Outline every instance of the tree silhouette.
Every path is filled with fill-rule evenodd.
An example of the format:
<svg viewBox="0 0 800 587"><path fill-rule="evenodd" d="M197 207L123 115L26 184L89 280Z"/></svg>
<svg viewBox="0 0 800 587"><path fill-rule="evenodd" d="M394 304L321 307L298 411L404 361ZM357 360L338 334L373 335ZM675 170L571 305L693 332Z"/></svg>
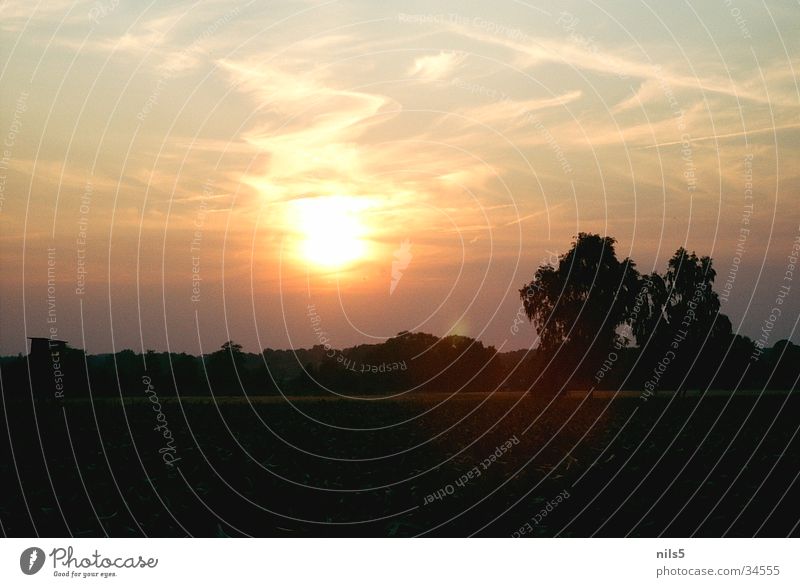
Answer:
<svg viewBox="0 0 800 587"><path fill-rule="evenodd" d="M222 345L220 349L210 355L207 364L208 378L214 394L221 393L231 393L238 394L243 391L244 377L245 372L244 367L246 358L241 345L229 340Z"/></svg>
<svg viewBox="0 0 800 587"><path fill-rule="evenodd" d="M698 257L694 252L690 253L680 247L669 261L665 281L669 296L666 306L667 321L673 329L683 326L691 333L697 335L705 335L711 328L715 318L719 312L720 304L718 296L712 289L716 274L711 258L707 256Z"/></svg>
<svg viewBox="0 0 800 587"><path fill-rule="evenodd" d="M638 344L646 349L642 364L649 368L660 360L668 359L670 366L659 380L661 387L680 386L684 394L687 387L709 384L730 340L731 326L729 319L719 312L720 302L717 293L712 290L716 274L710 256L701 257L680 247L668 262L667 270L663 277L653 274L644 281L640 290L639 305L631 325Z"/></svg>
<svg viewBox="0 0 800 587"><path fill-rule="evenodd" d="M649 275L640 279L638 290L631 315L631 331L638 345L643 346L648 344L662 320L666 322L665 309L668 296L667 285L663 277L655 271Z"/></svg>
<svg viewBox="0 0 800 587"><path fill-rule="evenodd" d="M572 359L572 364L582 359L582 370L584 374L592 370L612 348L624 346L626 341L618 332L618 327L629 321L639 286L639 276L633 261L627 258L622 261L617 260L614 238L587 233L580 233L567 253L560 257L557 266L543 265L538 268L532 281L519 291L527 317L536 327L541 349L545 353L562 352Z"/></svg>
<svg viewBox="0 0 800 587"><path fill-rule="evenodd" d="M226 352L230 353L231 357L234 358L243 356L243 346L231 340L224 342L224 344L220 346L220 350Z"/></svg>

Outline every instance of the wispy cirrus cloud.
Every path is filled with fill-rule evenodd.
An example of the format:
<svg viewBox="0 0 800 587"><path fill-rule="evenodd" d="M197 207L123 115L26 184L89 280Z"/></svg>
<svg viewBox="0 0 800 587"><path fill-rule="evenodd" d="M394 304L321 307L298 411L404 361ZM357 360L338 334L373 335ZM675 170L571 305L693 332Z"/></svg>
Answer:
<svg viewBox="0 0 800 587"><path fill-rule="evenodd" d="M583 94L582 90L572 90L559 95L547 98L538 98L518 100L506 99L463 109L459 112L468 118L490 126L502 125L504 129L517 128L530 124L526 117L533 113L551 108L563 107L575 102L580 99Z"/></svg>
<svg viewBox="0 0 800 587"><path fill-rule="evenodd" d="M375 124L375 116L392 103L391 99L382 95L335 87L326 81L324 73L312 70L288 71L277 66L224 60L217 63L232 79L232 83L255 101L257 110L261 113L254 125L242 134L244 141L264 153L268 161L265 176L257 180L258 189L264 193L285 197L293 192L306 190L309 182L315 183L327 178L340 184L349 182L356 183L363 169L363 155L369 147L358 142L359 135L371 124Z"/></svg>
<svg viewBox="0 0 800 587"><path fill-rule="evenodd" d="M687 74L678 72L675 67L667 67L651 61L636 61L611 50L604 50L595 45L589 47L560 38L550 38L542 36L528 38L525 43L500 35L495 35L460 24L448 24L449 30L460 35L484 44L498 46L511 51L519 67L528 68L544 63L562 64L571 68L616 76L652 80L672 86L725 95L742 100L775 104L774 98L753 81L757 76L742 82L701 71L696 74Z"/></svg>

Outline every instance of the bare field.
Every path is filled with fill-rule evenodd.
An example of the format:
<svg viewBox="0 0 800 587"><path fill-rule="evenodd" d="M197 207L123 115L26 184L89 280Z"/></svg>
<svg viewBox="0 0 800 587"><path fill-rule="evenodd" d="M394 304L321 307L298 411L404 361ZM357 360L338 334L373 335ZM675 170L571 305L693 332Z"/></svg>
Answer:
<svg viewBox="0 0 800 587"><path fill-rule="evenodd" d="M627 396L569 394L553 400L506 391L494 394L410 394L382 401L316 397L278 398L162 398L163 421L173 440L175 465L163 464L165 441L151 403L144 398L81 400L36 405L36 421L29 402L5 403L14 449L3 459L2 473L14 491L0 514L8 535L55 535L172 536L299 535L308 536L487 535L507 536L517 532L534 536L651 536L784 535L797 531L798 413L798 398L784 394L653 398L646 402Z"/></svg>

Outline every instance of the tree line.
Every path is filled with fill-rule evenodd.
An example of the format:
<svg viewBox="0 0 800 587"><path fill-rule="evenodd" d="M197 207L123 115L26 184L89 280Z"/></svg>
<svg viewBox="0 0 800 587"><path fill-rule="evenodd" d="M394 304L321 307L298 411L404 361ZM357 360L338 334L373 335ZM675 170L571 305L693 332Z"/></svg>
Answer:
<svg viewBox="0 0 800 587"><path fill-rule="evenodd" d="M7 397L23 397L28 388L36 398L139 396L143 393L142 381L145 376L159 397L327 394L364 395L424 391L447 392L484 392L496 390L528 390L551 395L572 389L636 389L648 396L663 390L744 389L792 389L800 372L800 347L783 339L770 348L732 331L731 321L720 310L720 296L712 289L716 275L711 258L679 248L669 260L665 273L640 274L633 259L617 259L614 238L581 232L557 263L541 265L519 291L525 315L536 330L538 343L531 349L503 353L472 338L455 335L440 337L420 332L402 332L384 342L339 349L320 344L308 349L244 352L241 345L229 340L215 352L199 356L180 353L121 351L115 354L85 355L81 349L62 348L57 358L61 392L54 390L54 360L49 352L0 358L0 374Z"/></svg>

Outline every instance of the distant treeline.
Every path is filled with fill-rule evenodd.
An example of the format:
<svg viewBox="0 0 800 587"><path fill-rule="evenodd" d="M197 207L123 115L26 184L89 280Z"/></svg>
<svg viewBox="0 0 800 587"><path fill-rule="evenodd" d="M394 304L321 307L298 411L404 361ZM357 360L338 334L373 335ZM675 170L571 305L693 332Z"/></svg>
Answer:
<svg viewBox="0 0 800 587"><path fill-rule="evenodd" d="M639 274L633 259L617 260L614 238L581 232L556 264L541 265L519 292L523 311L539 335L535 349L501 353L475 339L455 335L439 338L430 334L404 331L382 343L335 349L321 345L299 350L265 350L260 354L245 353L236 342L228 341L218 351L199 357L185 354L123 351L113 354L83 356L83 351L67 348L62 341L33 340L30 355L0 358L2 382L6 397L22 396L30 388L35 397L63 399L88 396L197 395L310 394L383 395L411 391L456 392L460 391L527 390L552 394L571 389L637 389L649 396L661 390L746 389L793 389L800 374L800 347L785 340L767 346L778 311L770 313L758 341L733 332L730 320L721 311L721 300L713 288L716 273L711 259L679 248L669 260L665 273ZM511 328L520 328L519 313ZM725 296L731 294L726 281Z"/></svg>
<svg viewBox="0 0 800 587"><path fill-rule="evenodd" d="M752 388L791 389L800 371L800 347L784 340L765 350L756 362L749 363L752 346L738 340L723 366L703 355L694 365L667 363L665 369L653 368L639 348L625 347L609 351L610 358L585 366L570 374L579 363L538 349L500 353L471 338L456 335L442 338L423 333L402 333L380 344L362 345L340 350L316 346L309 349L287 350L267 349L261 354L243 352L239 344L227 343L217 351L200 357L181 353L119 351L115 354L85 355L80 349L60 348L58 355L2 357L0 365L5 398L34 396L41 399L89 397L145 396L154 392L158 397L193 396L294 395L336 393L350 395L383 395L408 391L464 392L531 389L542 394L569 389L645 389L652 386L654 373L661 372L653 392L661 390L713 388L717 389Z"/></svg>
<svg viewBox="0 0 800 587"><path fill-rule="evenodd" d="M260 354L244 352L241 346L230 340L215 352L201 356L150 351L143 354L127 350L112 354L86 355L82 350L62 347L50 352L32 352L29 356L0 357L0 367L5 391L9 396L25 394L32 385L36 397L117 396L141 396L149 384L158 394L196 396L258 394L319 394L328 391L354 395L398 392L411 389L444 391L460 389L474 391L498 387L519 353L497 354L495 349L469 338L458 336L439 338L429 334L405 332L380 344L362 345L340 350L321 345L309 349L283 350L266 349Z"/></svg>

